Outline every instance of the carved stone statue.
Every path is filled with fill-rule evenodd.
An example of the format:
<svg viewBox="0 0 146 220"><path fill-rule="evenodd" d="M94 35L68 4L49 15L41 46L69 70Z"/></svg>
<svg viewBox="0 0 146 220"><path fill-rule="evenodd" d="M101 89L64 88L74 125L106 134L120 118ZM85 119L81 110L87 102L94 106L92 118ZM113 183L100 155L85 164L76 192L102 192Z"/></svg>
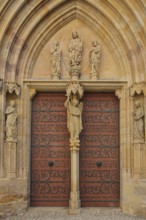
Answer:
<svg viewBox="0 0 146 220"><path fill-rule="evenodd" d="M101 55L101 48L97 41L92 41L92 48L89 54L89 61L91 65L91 79L94 80L99 79L99 66Z"/></svg>
<svg viewBox="0 0 146 220"><path fill-rule="evenodd" d="M137 101L135 104L135 112L133 113L134 119L134 142L144 142L144 110L142 105L141 102Z"/></svg>
<svg viewBox="0 0 146 220"><path fill-rule="evenodd" d="M72 39L69 45L69 52L70 68L70 73L73 81L74 80L78 80L81 72L81 65L80 67L81 62L83 46L83 44L80 38L79 37L77 32L73 32L72 35Z"/></svg>
<svg viewBox="0 0 146 220"><path fill-rule="evenodd" d="M83 87L77 82L73 82L69 84L67 88L67 99L65 103L65 107L67 108L67 126L70 133L70 136L71 140L79 140L79 135L83 128L82 123L82 114L83 104L84 103L80 102L80 99L83 95Z"/></svg>
<svg viewBox="0 0 146 220"><path fill-rule="evenodd" d="M51 51L51 68L52 72L51 74L51 78L55 80L60 78L61 72L61 50L59 44L59 42L57 41L55 41Z"/></svg>
<svg viewBox="0 0 146 220"><path fill-rule="evenodd" d="M15 106L15 102L16 101L12 100L11 99L10 104L7 108L5 113L7 117L6 118L6 141L15 142L17 142L17 115Z"/></svg>

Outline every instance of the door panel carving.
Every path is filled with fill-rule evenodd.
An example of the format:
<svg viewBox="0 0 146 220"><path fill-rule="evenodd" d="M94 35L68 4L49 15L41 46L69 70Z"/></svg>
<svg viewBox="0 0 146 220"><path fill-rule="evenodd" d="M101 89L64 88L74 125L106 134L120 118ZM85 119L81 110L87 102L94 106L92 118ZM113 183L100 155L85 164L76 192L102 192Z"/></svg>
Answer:
<svg viewBox="0 0 146 220"><path fill-rule="evenodd" d="M81 134L80 161L80 185L81 205L86 207L91 206L119 206L119 198L120 200L119 189L120 186L119 181L119 104L118 100L113 93L85 93L83 100L84 105L83 112L83 130Z"/></svg>
<svg viewBox="0 0 146 220"><path fill-rule="evenodd" d="M32 164L31 169L31 198L30 200L31 206L69 206L70 181L70 156L69 139L69 135L66 124L67 118L65 109L64 104L66 98L64 93L38 93L34 98L32 102L32 132L31 155L31 160Z"/></svg>

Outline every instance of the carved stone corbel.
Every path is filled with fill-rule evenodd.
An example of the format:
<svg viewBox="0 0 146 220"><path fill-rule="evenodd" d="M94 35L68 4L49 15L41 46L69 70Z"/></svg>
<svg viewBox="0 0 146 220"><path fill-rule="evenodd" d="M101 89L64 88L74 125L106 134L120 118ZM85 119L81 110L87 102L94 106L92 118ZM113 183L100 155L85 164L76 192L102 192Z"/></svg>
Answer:
<svg viewBox="0 0 146 220"><path fill-rule="evenodd" d="M32 88L29 90L29 95L31 100L32 100L34 96L35 96L37 92L36 89Z"/></svg>
<svg viewBox="0 0 146 220"><path fill-rule="evenodd" d="M115 93L115 94L119 100L123 97L123 88L120 88L116 90Z"/></svg>
<svg viewBox="0 0 146 220"><path fill-rule="evenodd" d="M5 92L8 93L12 94L13 92L17 95L20 95L21 88L19 84L16 82L11 82L7 81L6 83L5 81Z"/></svg>

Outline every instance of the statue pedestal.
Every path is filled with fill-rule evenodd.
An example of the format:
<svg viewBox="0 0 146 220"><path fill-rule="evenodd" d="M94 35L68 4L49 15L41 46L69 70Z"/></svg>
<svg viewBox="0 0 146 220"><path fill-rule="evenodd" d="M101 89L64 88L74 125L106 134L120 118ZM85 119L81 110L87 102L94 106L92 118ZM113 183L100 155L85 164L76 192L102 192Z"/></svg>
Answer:
<svg viewBox="0 0 146 220"><path fill-rule="evenodd" d="M134 147L134 154L133 169L133 173L134 177L139 179L140 178L144 178L144 173L146 168L145 155L145 143L143 142L139 143L141 142L137 143L135 141L133 145Z"/></svg>
<svg viewBox="0 0 146 220"><path fill-rule="evenodd" d="M10 141L6 141L5 144L5 161L6 173L6 177L8 177L10 179L16 178L16 157L17 143L15 142Z"/></svg>
<svg viewBox="0 0 146 220"><path fill-rule="evenodd" d="M80 145L79 140L70 140L71 152L71 189L69 205L69 214L76 214L80 213L80 200L79 183L79 147Z"/></svg>

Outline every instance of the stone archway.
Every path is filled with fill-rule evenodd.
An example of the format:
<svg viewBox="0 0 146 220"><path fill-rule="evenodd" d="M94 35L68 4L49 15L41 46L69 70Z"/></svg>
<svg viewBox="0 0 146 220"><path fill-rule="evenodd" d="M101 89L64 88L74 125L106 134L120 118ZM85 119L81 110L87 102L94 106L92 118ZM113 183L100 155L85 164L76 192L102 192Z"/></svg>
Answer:
<svg viewBox="0 0 146 220"><path fill-rule="evenodd" d="M21 196L25 199L29 194L30 166L30 139L31 104L28 96L33 96L36 91L65 91L66 84L69 83L68 64L68 41L70 40L73 25L77 30L81 38L85 42L84 47L81 82L84 86L86 91L103 91L115 92L120 100L120 135L121 187L121 201L120 205L123 211L129 213L141 214L145 215L145 190L146 166L145 159L146 155L145 148L145 140L141 143L135 143L133 128L134 119L131 113L135 111L135 102L140 101L144 107L146 106L145 93L145 83L146 79L145 68L145 34L145 21L143 15L145 15L145 6L143 0L135 1L101 1L97 3L88 0L82 1L76 1L76 0L65 2L61 0L54 2L38 0L34 1L13 2L5 1L0 7L4 19L0 20L2 29L0 35L1 44L0 49L1 57L0 61L1 65L1 77L4 83L0 99L2 108L1 115L2 126L0 127L1 140L0 176L4 193L3 197L11 195ZM5 108L11 99L15 99L18 116L18 139L15 164L17 165L14 171L14 179L10 180L7 169L9 160L5 153ZM50 81L50 58L51 47L54 40L59 40L62 45L64 56L62 60L62 79L59 81ZM100 68L101 77L100 80L92 81L89 78L89 73L88 54L91 49L91 42L96 38L99 42L102 49L102 60ZM10 81L11 85L15 85L21 88L21 95L17 95L15 90L6 90L5 81ZM29 200L26 201L24 207L28 206Z"/></svg>

